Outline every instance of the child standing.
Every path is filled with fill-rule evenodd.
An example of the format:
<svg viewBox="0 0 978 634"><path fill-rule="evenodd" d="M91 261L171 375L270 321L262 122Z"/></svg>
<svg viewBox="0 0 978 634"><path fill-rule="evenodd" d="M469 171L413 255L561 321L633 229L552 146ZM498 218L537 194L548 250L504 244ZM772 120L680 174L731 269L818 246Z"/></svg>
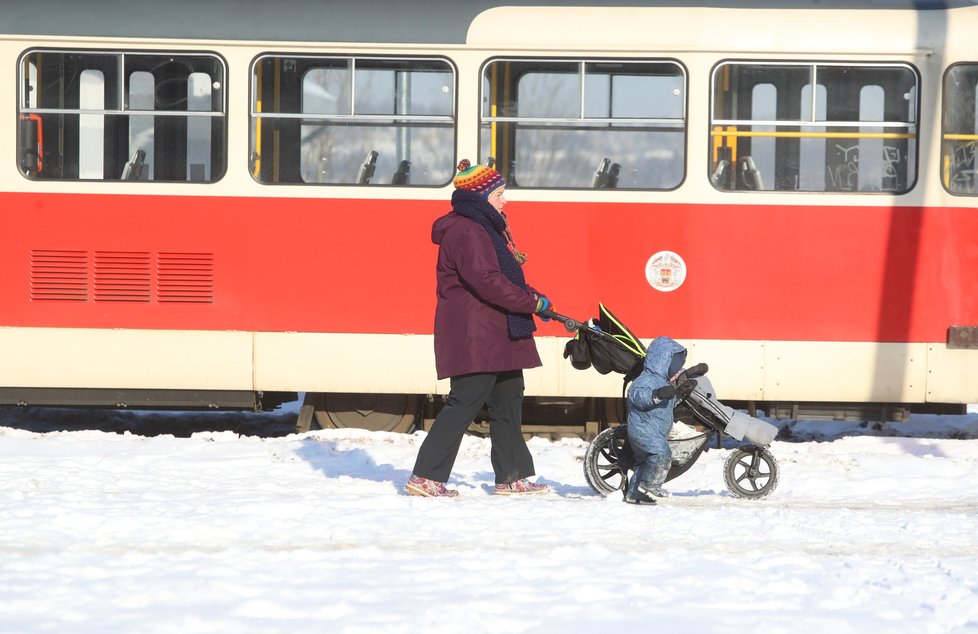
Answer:
<svg viewBox="0 0 978 634"><path fill-rule="evenodd" d="M670 469L672 458L667 439L674 420L674 406L677 399L683 399L690 394L697 384L692 378L681 383L676 388L673 384L682 372L686 357L686 349L677 342L667 337L657 337L648 346L642 372L629 388L627 397L629 409L627 420L628 437L635 457L635 472L624 495L625 503L644 505L656 505L655 497L665 497L662 487Z"/></svg>

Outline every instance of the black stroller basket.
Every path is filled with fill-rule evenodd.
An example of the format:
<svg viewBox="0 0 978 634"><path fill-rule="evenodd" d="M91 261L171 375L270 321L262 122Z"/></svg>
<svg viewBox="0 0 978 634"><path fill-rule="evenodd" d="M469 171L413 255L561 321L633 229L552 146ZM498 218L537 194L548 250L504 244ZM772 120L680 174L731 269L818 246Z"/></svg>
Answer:
<svg viewBox="0 0 978 634"><path fill-rule="evenodd" d="M668 440L673 459L666 481L672 480L686 472L707 449L714 438L722 436L730 425L736 426L735 436L753 443L734 450L724 464L725 484L734 496L746 498L760 498L770 493L778 483L778 469L776 461L766 447L774 437L769 432L770 425L726 407L716 399L712 385L704 375L708 369L704 363L683 371L676 380L676 385L691 379L697 379L697 386L685 399L675 404L673 429ZM577 370L593 368L602 374L617 373L623 375L622 397L624 401L628 386L642 371L645 358L645 347L637 337L603 305L599 304L599 316L586 324L549 310L542 314L561 322L575 337L565 345L564 355ZM626 488L634 460L627 436L627 426L623 424L600 432L590 444L585 454L584 471L587 482L598 494L605 495ZM626 408L623 420L627 420L627 399Z"/></svg>

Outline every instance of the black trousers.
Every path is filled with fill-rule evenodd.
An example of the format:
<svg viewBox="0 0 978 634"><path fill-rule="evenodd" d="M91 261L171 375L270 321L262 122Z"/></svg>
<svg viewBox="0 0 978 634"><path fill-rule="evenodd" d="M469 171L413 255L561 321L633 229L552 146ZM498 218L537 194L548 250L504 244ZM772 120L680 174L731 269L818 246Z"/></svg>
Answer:
<svg viewBox="0 0 978 634"><path fill-rule="evenodd" d="M524 382L522 370L495 373L476 373L451 378L450 392L445 407L440 411L419 450L413 473L418 476L446 483L452 471L463 436L484 405L488 409L491 446L491 462L497 484L506 484L535 474L533 460L522 434L522 409Z"/></svg>

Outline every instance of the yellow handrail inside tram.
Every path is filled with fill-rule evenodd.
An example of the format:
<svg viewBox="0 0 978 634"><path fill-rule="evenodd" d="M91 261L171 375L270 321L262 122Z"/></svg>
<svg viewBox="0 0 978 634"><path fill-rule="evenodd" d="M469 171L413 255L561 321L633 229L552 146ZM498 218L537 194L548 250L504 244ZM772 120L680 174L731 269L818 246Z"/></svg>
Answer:
<svg viewBox="0 0 978 634"><path fill-rule="evenodd" d="M262 119L259 117L255 117L255 140L254 151L255 159L253 169L253 176L256 180L260 179L261 161L261 147ZM256 94L255 113L262 113L262 62L256 63Z"/></svg>
<svg viewBox="0 0 978 634"><path fill-rule="evenodd" d="M490 80L490 114L493 118L497 116L497 95L498 91L497 64L492 64L490 68L491 79ZM494 119L490 124L490 146L489 151L491 156L502 159L505 157L500 157L497 153L497 124ZM479 157L476 157L478 163Z"/></svg>
<svg viewBox="0 0 978 634"><path fill-rule="evenodd" d="M710 132L712 136L755 137L798 138L828 138L851 139L911 139L916 138L916 134L902 133L873 133L851 132L804 132L774 131L734 131L729 129L720 131L716 129Z"/></svg>

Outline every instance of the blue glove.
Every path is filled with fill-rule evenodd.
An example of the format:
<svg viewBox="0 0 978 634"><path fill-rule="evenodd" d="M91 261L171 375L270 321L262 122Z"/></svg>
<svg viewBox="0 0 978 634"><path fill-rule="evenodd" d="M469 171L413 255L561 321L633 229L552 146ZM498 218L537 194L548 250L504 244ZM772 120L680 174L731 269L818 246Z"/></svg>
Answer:
<svg viewBox="0 0 978 634"><path fill-rule="evenodd" d="M543 311L548 310L552 308L552 304L550 300L545 296L540 295L537 300L537 305L534 312L538 314ZM545 322L551 321L549 317L540 316L541 320Z"/></svg>

